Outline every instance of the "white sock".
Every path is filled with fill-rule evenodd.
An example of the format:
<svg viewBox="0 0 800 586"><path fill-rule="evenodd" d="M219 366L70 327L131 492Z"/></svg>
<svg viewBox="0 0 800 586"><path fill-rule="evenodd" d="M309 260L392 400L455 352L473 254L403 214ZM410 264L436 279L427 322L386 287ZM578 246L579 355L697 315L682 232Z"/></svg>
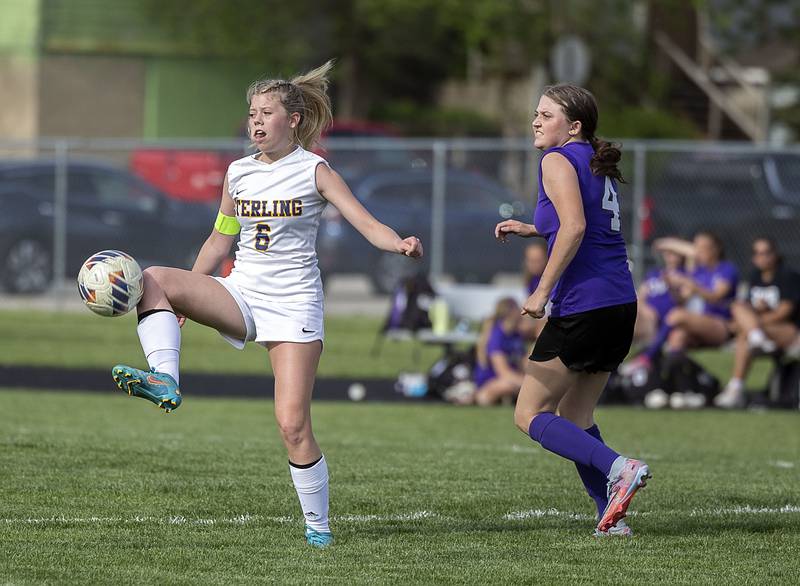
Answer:
<svg viewBox="0 0 800 586"><path fill-rule="evenodd" d="M760 348L767 340L765 333L759 328L757 328L750 331L747 335L748 345L752 348Z"/></svg>
<svg viewBox="0 0 800 586"><path fill-rule="evenodd" d="M608 478L609 480L614 481L619 475L623 469L625 464L628 459L623 456L618 456L614 461L609 471Z"/></svg>
<svg viewBox="0 0 800 586"><path fill-rule="evenodd" d="M731 378L725 387L724 391L732 393L738 393L742 392L743 388L743 380L740 378L733 377L735 378Z"/></svg>
<svg viewBox="0 0 800 586"><path fill-rule="evenodd" d="M137 330L141 345L149 366L159 372L169 374L179 384L179 367L181 335L176 315L169 311L159 311L146 316L138 323Z"/></svg>
<svg viewBox="0 0 800 586"><path fill-rule="evenodd" d="M324 455L318 461L308 468L299 468L290 463L290 472L300 503L307 526L317 531L324 532L330 532L328 515L329 507L328 480L328 470Z"/></svg>

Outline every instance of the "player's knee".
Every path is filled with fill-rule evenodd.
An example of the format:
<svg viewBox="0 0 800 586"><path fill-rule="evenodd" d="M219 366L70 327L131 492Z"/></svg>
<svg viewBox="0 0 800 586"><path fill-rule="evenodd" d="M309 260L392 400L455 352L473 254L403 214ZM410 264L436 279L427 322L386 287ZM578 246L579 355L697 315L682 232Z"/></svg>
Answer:
<svg viewBox="0 0 800 586"><path fill-rule="evenodd" d="M533 420L538 413L533 410L519 406L518 404L514 412L514 421L515 425L518 429L526 434L528 434L530 426Z"/></svg>
<svg viewBox="0 0 800 586"><path fill-rule="evenodd" d="M670 326L675 326L679 325L684 322L688 313L685 309L681 308L675 308L668 312L665 318L665 323Z"/></svg>
<svg viewBox="0 0 800 586"><path fill-rule="evenodd" d="M169 284L169 268L157 266L152 266L143 270L143 277L145 289L151 288L155 286L166 292Z"/></svg>
<svg viewBox="0 0 800 586"><path fill-rule="evenodd" d="M286 446L297 446L301 444L306 440L310 434L310 429L304 417L288 416L278 416L277 420L281 436Z"/></svg>

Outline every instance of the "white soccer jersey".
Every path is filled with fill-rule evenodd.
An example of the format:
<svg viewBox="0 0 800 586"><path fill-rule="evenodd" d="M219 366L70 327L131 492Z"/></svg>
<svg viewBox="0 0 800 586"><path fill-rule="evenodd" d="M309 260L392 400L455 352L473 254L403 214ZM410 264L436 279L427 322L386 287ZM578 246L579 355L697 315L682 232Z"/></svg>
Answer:
<svg viewBox="0 0 800 586"><path fill-rule="evenodd" d="M235 161L229 166L227 174L229 192L236 205L236 217L242 227L234 265L230 278L238 286L254 297L278 301L322 300L323 293L315 246L321 214L327 202L317 190L315 177L317 166L326 160L298 146L294 152L271 164L259 161L254 154Z"/></svg>

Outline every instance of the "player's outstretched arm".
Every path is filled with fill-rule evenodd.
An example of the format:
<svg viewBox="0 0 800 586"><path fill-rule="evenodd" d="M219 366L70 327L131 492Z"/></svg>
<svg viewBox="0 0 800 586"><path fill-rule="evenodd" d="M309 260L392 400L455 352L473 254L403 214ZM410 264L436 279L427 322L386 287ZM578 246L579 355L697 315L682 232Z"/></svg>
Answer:
<svg viewBox="0 0 800 586"><path fill-rule="evenodd" d="M515 220L506 220L497 224L495 228L495 237L502 242L506 242L509 235L516 235L525 238L539 236L538 232L533 224L528 224Z"/></svg>
<svg viewBox="0 0 800 586"><path fill-rule="evenodd" d="M235 219L235 205L228 191L227 176L223 183L221 200L218 219L213 229L200 250L193 266L192 271L210 275L216 272L221 263L228 255L238 232L238 223Z"/></svg>
<svg viewBox="0 0 800 586"><path fill-rule="evenodd" d="M342 178L325 164L318 164L316 171L316 181L318 190L330 203L334 205L350 224L374 246L382 250L398 253L417 258L423 256L423 249L421 241L415 236L402 238L391 228L381 223L358 201Z"/></svg>

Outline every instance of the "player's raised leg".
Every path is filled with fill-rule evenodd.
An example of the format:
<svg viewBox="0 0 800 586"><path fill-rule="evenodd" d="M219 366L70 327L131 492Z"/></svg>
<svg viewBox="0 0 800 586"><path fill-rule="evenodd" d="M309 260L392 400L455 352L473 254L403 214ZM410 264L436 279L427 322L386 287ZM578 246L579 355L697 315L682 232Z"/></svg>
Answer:
<svg viewBox="0 0 800 586"><path fill-rule="evenodd" d="M146 371L124 365L117 365L112 370L112 375L118 387L133 396L141 397L151 401L168 412L180 406L182 400L179 387L180 329L178 314L240 339L246 336L246 325L239 306L225 287L213 278L205 274L167 267L150 267L144 271L144 293L137 308L139 321L137 331L150 371Z"/></svg>
<svg viewBox="0 0 800 586"><path fill-rule="evenodd" d="M308 343L274 342L267 344L275 377L275 415L283 441L288 453L290 473L299 499L305 521L305 536L309 545L322 548L332 544L333 538L329 525L328 513L329 509L328 474L327 463L313 435L310 408L315 376L322 349L321 340Z"/></svg>

